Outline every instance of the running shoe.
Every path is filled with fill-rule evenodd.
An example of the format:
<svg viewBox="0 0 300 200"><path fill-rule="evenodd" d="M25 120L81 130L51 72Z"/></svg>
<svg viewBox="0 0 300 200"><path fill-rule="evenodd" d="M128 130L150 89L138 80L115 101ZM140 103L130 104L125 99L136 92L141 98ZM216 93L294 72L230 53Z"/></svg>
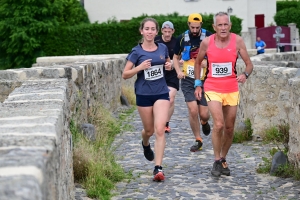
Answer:
<svg viewBox="0 0 300 200"><path fill-rule="evenodd" d="M219 177L222 173L222 167L223 169L222 164L220 160L218 160L214 162L213 167L211 171L211 174L216 177Z"/></svg>
<svg viewBox="0 0 300 200"><path fill-rule="evenodd" d="M199 151L202 150L202 145L203 145L202 141L198 140L197 139L195 143L192 147L191 145L190 151L193 152Z"/></svg>
<svg viewBox="0 0 300 200"><path fill-rule="evenodd" d="M230 176L230 169L229 169L226 161L223 157L221 160L222 168L222 172L221 170L222 175Z"/></svg>
<svg viewBox="0 0 300 200"><path fill-rule="evenodd" d="M143 141L142 144L144 151L144 155L147 160L152 161L154 160L154 153L151 148L149 143L149 148L147 147L148 148L144 148Z"/></svg>
<svg viewBox="0 0 300 200"><path fill-rule="evenodd" d="M209 123L207 122L206 124L202 125L202 129L203 133L207 136L210 134L211 130Z"/></svg>
<svg viewBox="0 0 300 200"><path fill-rule="evenodd" d="M165 129L165 133L170 133L171 131L170 127L168 126L166 126Z"/></svg>
<svg viewBox="0 0 300 200"><path fill-rule="evenodd" d="M158 168L159 169L156 168L154 169L153 174L153 181L158 181L156 182L164 181L165 177L163 171L162 172L162 167Z"/></svg>

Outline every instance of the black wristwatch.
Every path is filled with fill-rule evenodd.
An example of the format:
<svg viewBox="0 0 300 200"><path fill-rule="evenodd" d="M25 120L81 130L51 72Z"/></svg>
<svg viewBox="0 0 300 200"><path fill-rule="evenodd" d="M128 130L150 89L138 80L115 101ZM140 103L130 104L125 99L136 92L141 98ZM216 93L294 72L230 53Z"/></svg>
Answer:
<svg viewBox="0 0 300 200"><path fill-rule="evenodd" d="M246 72L243 72L246 77L247 80L249 76L250 75Z"/></svg>

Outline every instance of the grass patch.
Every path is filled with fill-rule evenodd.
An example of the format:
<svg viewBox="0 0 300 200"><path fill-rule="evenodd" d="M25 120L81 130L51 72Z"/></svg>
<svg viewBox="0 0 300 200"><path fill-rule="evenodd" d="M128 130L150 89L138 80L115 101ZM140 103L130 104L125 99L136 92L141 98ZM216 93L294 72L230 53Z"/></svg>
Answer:
<svg viewBox="0 0 300 200"><path fill-rule="evenodd" d="M270 173L272 163L272 159L267 157L262 157L262 159L263 163L259 164L259 165L256 171L259 173L265 173L263 174ZM273 156L278 150L276 148L272 148L269 152L271 156L272 158Z"/></svg>
<svg viewBox="0 0 300 200"><path fill-rule="evenodd" d="M290 130L289 124L284 123L277 126L274 126L270 128L265 131L265 135L263 137L263 142L264 144L271 143L275 144L277 146L278 150L282 151L286 153L288 152L289 133L289 128ZM282 144L284 148L282 150Z"/></svg>
<svg viewBox="0 0 300 200"><path fill-rule="evenodd" d="M274 175L279 177L286 178L292 177L293 178L296 180L300 180L300 170L296 165L289 163L285 164L287 165L283 165L279 166Z"/></svg>
<svg viewBox="0 0 300 200"><path fill-rule="evenodd" d="M104 200L112 197L110 191L114 189L117 182L131 177L129 173L125 173L119 164L116 163L111 145L116 135L121 132L121 121L114 118L111 113L99 105L94 109L89 111L88 122L95 126L96 134L96 141L90 141L83 135L75 122L71 120L70 126L70 130L72 134L73 144L73 160L74 180L82 185L86 190L88 197L92 198L96 198ZM122 114L124 120L126 115L127 116L134 111L130 110L124 115Z"/></svg>
<svg viewBox="0 0 300 200"><path fill-rule="evenodd" d="M265 135L263 137L263 143L266 144L271 143L277 146L275 147L277 148L272 148L269 152L271 156L270 158L262 157L263 163L261 163L256 171L259 173L270 173L272 161L272 158L276 152L281 151L285 154L287 155L289 148L288 149L289 135L289 124L284 123L277 126L274 126L270 128L265 131ZM300 168L296 164L290 163L289 162L285 165L280 165L274 174L271 174L278 177L286 178L290 177L295 179L296 180L300 180Z"/></svg>
<svg viewBox="0 0 300 200"><path fill-rule="evenodd" d="M252 138L253 131L250 119L247 118L244 122L245 122L245 129L241 131L238 131L234 133L233 142L234 143L241 143L245 141L249 141L253 139Z"/></svg>
<svg viewBox="0 0 300 200"><path fill-rule="evenodd" d="M123 85L121 89L122 95L124 95L126 97L130 105L136 105L136 98L134 90L134 87L124 86Z"/></svg>

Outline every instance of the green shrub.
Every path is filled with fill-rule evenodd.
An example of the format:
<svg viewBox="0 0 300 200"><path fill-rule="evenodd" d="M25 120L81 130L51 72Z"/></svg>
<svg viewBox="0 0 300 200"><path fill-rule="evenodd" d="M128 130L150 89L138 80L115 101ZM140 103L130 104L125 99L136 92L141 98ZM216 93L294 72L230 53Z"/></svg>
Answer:
<svg viewBox="0 0 300 200"><path fill-rule="evenodd" d="M148 15L144 14L138 17L134 18L133 18L128 22L124 22L127 24L132 24L130 23L136 24L139 26L140 22L146 17L151 17L155 19L156 19L160 26L161 26L163 22L168 20L172 22L174 25L175 31L174 36L178 36L183 33L188 29L187 22L188 16L179 15L176 11L172 14L162 15ZM214 33L213 26L212 28L214 14L208 14L204 13L206 14L201 14L203 22L202 27L203 28L213 33ZM242 19L234 15L231 15L230 17L232 24L231 32L238 34L240 34L242 29Z"/></svg>
<svg viewBox="0 0 300 200"><path fill-rule="evenodd" d="M114 18L109 20L105 23L97 24L99 23L90 24L86 12L78 0L24 0L20 1L14 0L0 0L0 69L30 67L35 61L37 57L46 56L63 56L80 55L103 54L112 54L129 53L133 46L137 45L141 38L139 31L140 22L146 17L152 17L156 19L160 25L165 21L169 20L173 22L176 30L174 37L180 34L188 29L187 22L187 16L181 16L177 13L165 15L150 15L152 16L142 15L125 22L117 22ZM240 34L242 27L242 19L235 16L231 16L232 26L231 32ZM213 20L213 14L202 14L203 20L203 28L214 33L212 26Z"/></svg>
<svg viewBox="0 0 300 200"><path fill-rule="evenodd" d="M281 11L285 9L298 7L300 2L299 0L287 0L283 1L277 1L276 4L276 10L277 12Z"/></svg>
<svg viewBox="0 0 300 200"><path fill-rule="evenodd" d="M300 25L300 13L299 11L300 7L292 7L280 11L275 14L274 19L274 20L278 26L286 26L290 23L296 23L297 27L299 27Z"/></svg>
<svg viewBox="0 0 300 200"><path fill-rule="evenodd" d="M0 65L0 69L30 67L34 63L36 58L45 55L41 44L47 37L61 25L71 25L88 22L88 18L86 13L80 4L80 2L76 0L0 0Z"/></svg>
<svg viewBox="0 0 300 200"><path fill-rule="evenodd" d="M60 27L46 37L43 43L43 51L46 56L56 56L79 55L104 54L112 54L129 53L134 46L137 45L141 38L139 31L140 22L146 17L152 17L156 19L160 25L167 20L171 20L175 27L175 36L181 34L188 29L187 22L187 16L180 16L176 13L163 16L165 15L150 15L152 16L142 15L136 18L133 18L129 21L117 23L115 19L111 19L106 23L83 24L75 26L64 27ZM243 21L235 16L231 16L231 20L233 24L231 31L238 34L241 32L242 28L241 23ZM208 15L202 15L203 19L203 27L209 31L214 32L212 27L213 19L213 14Z"/></svg>

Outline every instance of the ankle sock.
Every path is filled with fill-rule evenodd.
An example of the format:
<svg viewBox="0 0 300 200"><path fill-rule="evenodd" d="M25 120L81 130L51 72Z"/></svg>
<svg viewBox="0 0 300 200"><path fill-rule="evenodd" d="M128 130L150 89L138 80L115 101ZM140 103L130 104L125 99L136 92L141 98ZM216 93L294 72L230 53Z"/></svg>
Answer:
<svg viewBox="0 0 300 200"><path fill-rule="evenodd" d="M169 122L166 122L166 127L169 126Z"/></svg>

